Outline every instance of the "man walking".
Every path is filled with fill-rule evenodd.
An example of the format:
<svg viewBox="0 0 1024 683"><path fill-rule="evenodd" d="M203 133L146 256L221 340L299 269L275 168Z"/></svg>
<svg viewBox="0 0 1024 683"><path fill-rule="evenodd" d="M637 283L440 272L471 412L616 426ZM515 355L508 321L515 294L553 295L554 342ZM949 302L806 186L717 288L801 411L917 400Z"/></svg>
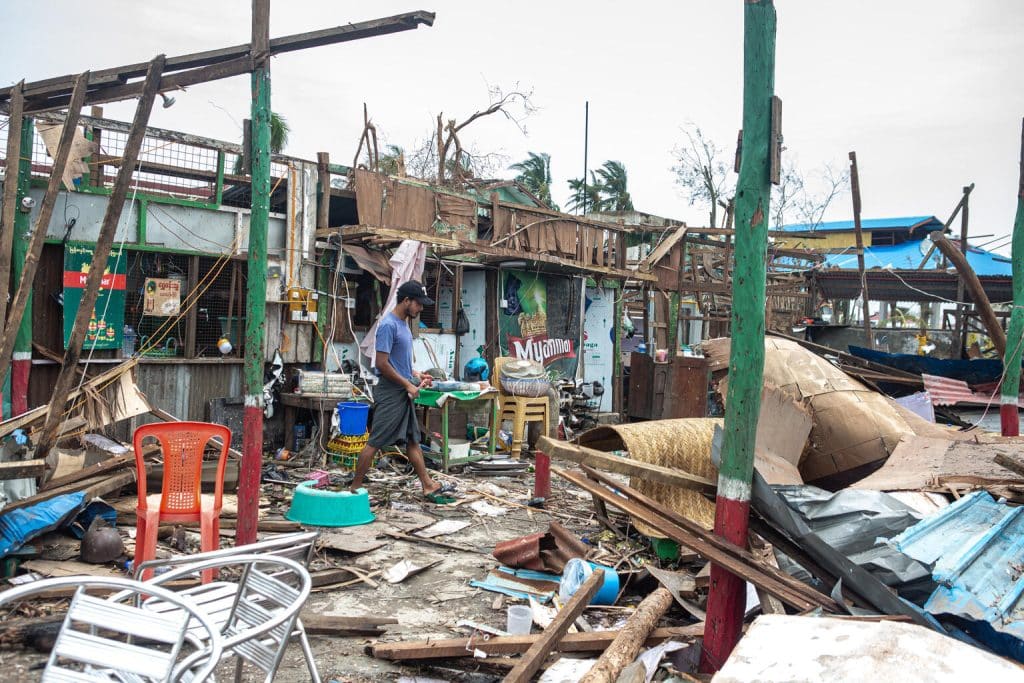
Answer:
<svg viewBox="0 0 1024 683"><path fill-rule="evenodd" d="M443 486L431 478L426 469L420 442L420 432L413 401L418 395L421 387L429 386L433 379L412 369L412 337L407 321L418 318L424 307L434 303L421 283L412 279L398 287L396 308L382 316L378 323L375 344L375 366L379 381L374 390L374 409L370 436L359 456L351 490L359 488L377 452L382 448L398 444L405 444L407 457L413 466L423 488L424 496L439 503Z"/></svg>

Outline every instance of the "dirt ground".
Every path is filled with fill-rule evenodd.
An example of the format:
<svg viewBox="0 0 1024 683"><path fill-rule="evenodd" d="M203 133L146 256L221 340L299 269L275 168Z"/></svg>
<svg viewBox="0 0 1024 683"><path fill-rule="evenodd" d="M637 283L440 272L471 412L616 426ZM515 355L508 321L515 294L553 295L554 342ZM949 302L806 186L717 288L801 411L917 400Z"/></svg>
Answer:
<svg viewBox="0 0 1024 683"><path fill-rule="evenodd" d="M419 566L437 564L394 585L376 576L377 588L364 583L340 587L315 588L304 611L324 615L390 617L399 621L386 626L381 642L468 637L471 630L456 624L462 619L504 630L507 604L516 600L469 586L471 579L483 580L498 563L490 554L496 543L545 530L553 518L591 544L612 536L594 518L589 496L554 478L553 491L543 510L524 506L532 495L533 476L459 476L449 479L458 485L455 504L437 505L422 499L414 477L382 469L371 473L369 487L378 520L369 526L321 530L325 547L318 549L311 571L350 566L367 573L381 571L405 559ZM323 681L393 681L405 676L449 680L482 681L499 680L505 669L468 658L426 666L403 665L373 658L365 650L379 638L314 635L309 636ZM47 656L25 648L0 650L0 681L36 679ZM388 531L410 534L439 520L463 520L468 526L434 540L473 549L465 551L386 536ZM275 680L285 682L309 681L300 646L291 644ZM264 506L264 517L275 518L287 509L287 500L271 495L275 488L265 484L264 493L271 503ZM470 507L478 500L506 510L499 516L482 516ZM606 625L623 613L593 614L596 626L603 618ZM345 552L342 548L362 545L380 545L364 552ZM218 677L233 679L233 665L227 665ZM242 677L246 682L263 680L252 670ZM607 556L612 563L625 555L611 550Z"/></svg>

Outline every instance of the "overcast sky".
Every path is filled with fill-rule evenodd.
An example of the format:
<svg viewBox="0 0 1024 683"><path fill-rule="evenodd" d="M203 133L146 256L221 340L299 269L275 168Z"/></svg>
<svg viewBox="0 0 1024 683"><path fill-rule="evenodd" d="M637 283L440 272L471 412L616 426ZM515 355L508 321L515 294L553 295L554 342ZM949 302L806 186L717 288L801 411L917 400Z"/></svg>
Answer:
<svg viewBox="0 0 1024 683"><path fill-rule="evenodd" d="M742 117L742 0L694 0L670 2L433 2L272 0L271 35L278 36L421 9L437 13L434 27L279 56L273 60L273 109L286 116L293 128L287 153L313 159L317 151L329 151L334 162L350 164L361 132L363 102L388 142L411 147L431 132L437 112L459 120L488 104L488 85L531 89L537 111L525 121L526 135L509 122L494 116L465 129L464 142L520 160L531 150L552 155L556 202L566 203L566 179L579 176L583 166L583 102L590 101L590 167L612 158L625 164L636 209L705 226L706 210L690 206L674 183L672 147L681 141L680 126L691 120L731 152ZM861 0L779 0L775 91L783 100L786 153L809 175L827 161L844 168L850 149L858 153L865 218L933 214L945 221L967 183L978 184L971 198L971 235L1009 234L1014 218L1024 97L1024 4L1018 0ZM0 83L7 84L146 60L160 52L171 56L249 41L248 0L91 0L87 3L37 0L5 6L5 39L0 44ZM178 92L174 108L153 110L152 125L230 140L240 139L240 121L249 115L248 77L239 77ZM852 218L848 194L832 205L826 219ZM134 104L105 105L106 116L130 120Z"/></svg>

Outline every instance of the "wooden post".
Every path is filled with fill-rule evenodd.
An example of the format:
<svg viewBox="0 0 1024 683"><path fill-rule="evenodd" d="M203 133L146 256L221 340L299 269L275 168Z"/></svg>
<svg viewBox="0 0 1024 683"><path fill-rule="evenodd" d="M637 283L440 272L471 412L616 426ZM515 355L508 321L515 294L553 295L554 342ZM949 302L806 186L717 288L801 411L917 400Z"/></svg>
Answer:
<svg viewBox="0 0 1024 683"><path fill-rule="evenodd" d="M317 287L320 293L317 305L317 324L318 335L322 340L321 345L314 345L313 362L321 362L326 371L329 345L334 341L325 336L328 311L333 315L336 307L331 286L333 279L329 274L328 268L330 263L326 249L320 254L316 277ZM331 178L329 153L321 152L317 154L318 166L318 181L320 189L317 217L317 229L328 229L329 221L331 195ZM343 260L343 255L339 247L337 258Z"/></svg>
<svg viewBox="0 0 1024 683"><path fill-rule="evenodd" d="M18 200L18 187L17 176L22 152L21 148L23 117L23 91L24 81L20 81L12 90L8 122L5 176L3 194L2 215L0 215L0 325L6 320L7 313L14 232L14 224ZM0 382L5 381L6 371L0 377ZM30 145L27 151L30 158L32 150Z"/></svg>
<svg viewBox="0 0 1024 683"><path fill-rule="evenodd" d="M240 471L238 495L238 524L236 532L236 545L247 545L257 540L261 472L263 452L263 427L264 409L263 386L264 364L264 333L266 309L267 237L269 219L270 179L270 117L271 109L269 49L269 22L270 0L252 0L252 31L250 55L253 65L251 84L251 210L248 252L246 323L244 351L244 373L245 387L243 455Z"/></svg>
<svg viewBox="0 0 1024 683"><path fill-rule="evenodd" d="M959 279L957 289L957 308L955 338L957 345L956 359L962 358L966 346L967 328L965 317L967 306L963 304L965 292L963 280ZM961 224L960 247L961 252L966 258L968 243L969 196L974 187L973 183L969 186L963 187L963 195L961 199Z"/></svg>
<svg viewBox="0 0 1024 683"><path fill-rule="evenodd" d="M11 360L16 338L33 288L34 279L51 217L68 160L82 104L85 98L88 75L87 71L77 78L71 101L45 194L39 210L35 227L24 263L14 299L10 307L3 338L0 342L0 381L7 376L11 366ZM31 146L27 152L31 159Z"/></svg>
<svg viewBox="0 0 1024 683"><path fill-rule="evenodd" d="M612 411L620 414L620 418L624 416L625 410L623 403L623 385L624 377L622 355L622 322L625 310L624 303L626 280L616 281L617 289L614 294L613 313L613 360L612 379L613 383L612 392Z"/></svg>
<svg viewBox="0 0 1024 683"><path fill-rule="evenodd" d="M864 248L861 224L861 202L856 152L849 152L851 188L853 202L855 235L858 263L858 269L861 286L863 322L864 328L866 348L873 349L873 336L870 319L870 311L868 287L866 281Z"/></svg>
<svg viewBox="0 0 1024 683"><path fill-rule="evenodd" d="M146 77L143 93L138 102L132 128L127 140L118 173L97 239L93 258L61 367L54 389L41 436L37 443L36 457L45 457L56 442L58 428L62 419L68 393L74 380L88 326L98 295L130 184L146 132L146 127L158 88L165 61L165 55L158 55L150 64ZM77 114L74 121L69 117L65 122L65 132L77 119ZM45 224L36 229L45 234Z"/></svg>
<svg viewBox="0 0 1024 683"><path fill-rule="evenodd" d="M1004 360L1005 374L1002 386L1000 412L1002 436L1019 436L1018 400L1020 385L1022 350L1024 343L1024 122L1022 124L1021 150L1017 208L1012 237L1011 255L1013 280L1013 304L1009 327L1009 347L1003 355Z"/></svg>
<svg viewBox="0 0 1024 683"><path fill-rule="evenodd" d="M105 179L105 167L103 163L98 163L90 171L90 184L95 187L103 187ZM95 126L93 128L93 140L96 150L95 155L97 159L101 156L102 152L101 148L102 144L102 129ZM90 109L90 116L94 118L103 118L104 112L103 107L99 106L92 106Z"/></svg>
<svg viewBox="0 0 1024 683"><path fill-rule="evenodd" d="M982 320L997 352L1001 356L1005 356L1007 344L1007 337L993 311L988 298L977 276L962 253L945 236L941 231L932 231L930 238L940 252L954 265L972 298Z"/></svg>
<svg viewBox="0 0 1024 683"><path fill-rule="evenodd" d="M763 383L765 326L767 225L769 216L770 180L771 114L774 81L776 15L772 0L747 0L744 4L744 69L743 144L736 196L735 226L735 269L732 283L731 348L723 446L716 499L715 534L739 546L746 546L755 440ZM715 563L712 567L707 610L706 632L701 667L704 672L718 671L740 638L745 604L745 581Z"/></svg>
<svg viewBox="0 0 1024 683"><path fill-rule="evenodd" d="M635 660L648 636L674 601L672 595L665 587L659 587L644 599L619 631L615 639L602 654L594 666L580 679L580 683L614 683L623 669Z"/></svg>
<svg viewBox="0 0 1024 683"><path fill-rule="evenodd" d="M588 605L603 583L604 571L597 568L579 588L569 601L557 615L541 636L522 656L521 660L504 678L504 683L528 683L543 664L544 660Z"/></svg>

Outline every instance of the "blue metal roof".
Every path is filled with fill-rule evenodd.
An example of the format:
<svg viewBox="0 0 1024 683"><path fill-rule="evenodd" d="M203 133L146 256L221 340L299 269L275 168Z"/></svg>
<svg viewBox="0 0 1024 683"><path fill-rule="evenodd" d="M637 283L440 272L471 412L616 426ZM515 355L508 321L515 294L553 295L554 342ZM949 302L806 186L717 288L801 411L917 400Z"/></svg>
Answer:
<svg viewBox="0 0 1024 683"><path fill-rule="evenodd" d="M1024 524L1024 507L1011 508L1005 502L997 502L986 491L978 491L964 497L891 539L887 542L911 558L932 566L932 575L938 586L923 607L933 615L951 615L968 624L965 631L1000 653L1024 662Z"/></svg>
<svg viewBox="0 0 1024 683"><path fill-rule="evenodd" d="M920 229L924 235L931 231L943 229L944 225L936 216L909 216L907 217L900 217L869 219L862 219L861 224L862 230L868 231L881 230L911 230ZM823 222L813 226L807 223L791 224L782 227L782 231L793 232L805 232L809 231L824 232L851 231L855 228L853 220Z"/></svg>
<svg viewBox="0 0 1024 683"><path fill-rule="evenodd" d="M917 269L932 243L928 240L913 240L894 245L865 247L865 268ZM978 276L1012 276L1011 259L976 247L968 246L967 260ZM827 254L822 268L856 269L858 266L855 251L852 247L846 253ZM924 269L934 269L939 267L942 255L935 249Z"/></svg>

